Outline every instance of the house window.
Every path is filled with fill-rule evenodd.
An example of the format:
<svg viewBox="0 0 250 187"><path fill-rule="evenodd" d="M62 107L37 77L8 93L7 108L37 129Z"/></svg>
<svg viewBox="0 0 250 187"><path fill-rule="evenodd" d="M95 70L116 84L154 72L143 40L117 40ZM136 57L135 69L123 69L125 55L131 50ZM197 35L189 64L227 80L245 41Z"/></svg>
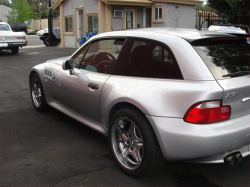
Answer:
<svg viewBox="0 0 250 187"><path fill-rule="evenodd" d="M87 16L88 18L88 28L87 26L88 30L87 32L98 33L98 15L89 15Z"/></svg>
<svg viewBox="0 0 250 187"><path fill-rule="evenodd" d="M162 7L158 7L156 8L155 9L155 20L162 20Z"/></svg>
<svg viewBox="0 0 250 187"><path fill-rule="evenodd" d="M152 11L153 9L152 13L154 20L153 18L153 22L164 22L164 5L154 5Z"/></svg>
<svg viewBox="0 0 250 187"><path fill-rule="evenodd" d="M73 32L73 16L67 16L69 17L65 17L65 32Z"/></svg>

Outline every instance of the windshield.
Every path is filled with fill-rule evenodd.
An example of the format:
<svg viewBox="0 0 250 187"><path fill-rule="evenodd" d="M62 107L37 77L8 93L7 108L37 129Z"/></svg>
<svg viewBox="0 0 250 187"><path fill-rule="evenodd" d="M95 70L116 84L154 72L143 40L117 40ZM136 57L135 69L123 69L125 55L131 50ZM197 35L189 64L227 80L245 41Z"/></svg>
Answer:
<svg viewBox="0 0 250 187"><path fill-rule="evenodd" d="M239 42L235 43L218 43L205 46L194 46L194 47L197 52L201 57L208 67L216 79L224 79L248 75L250 70L250 44L246 42Z"/></svg>
<svg viewBox="0 0 250 187"><path fill-rule="evenodd" d="M4 24L0 24L0 31L10 31L10 27L8 25Z"/></svg>

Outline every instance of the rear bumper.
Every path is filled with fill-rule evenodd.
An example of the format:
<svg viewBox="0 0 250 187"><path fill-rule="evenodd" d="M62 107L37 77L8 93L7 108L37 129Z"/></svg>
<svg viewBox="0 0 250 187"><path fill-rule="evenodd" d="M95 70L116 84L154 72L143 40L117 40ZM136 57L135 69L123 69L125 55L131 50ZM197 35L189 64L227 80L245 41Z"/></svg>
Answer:
<svg viewBox="0 0 250 187"><path fill-rule="evenodd" d="M27 42L23 41L24 42L7 42L7 45L9 46L0 46L1 49L9 49L13 47L22 47L27 45Z"/></svg>
<svg viewBox="0 0 250 187"><path fill-rule="evenodd" d="M184 122L183 119L159 117L147 116L154 129L161 147L164 157L169 161L178 161L200 163L223 163L225 156L231 153L239 151L243 157L250 155L249 145L250 141L250 115L246 115L241 117L230 120L223 122L207 125L196 125Z"/></svg>

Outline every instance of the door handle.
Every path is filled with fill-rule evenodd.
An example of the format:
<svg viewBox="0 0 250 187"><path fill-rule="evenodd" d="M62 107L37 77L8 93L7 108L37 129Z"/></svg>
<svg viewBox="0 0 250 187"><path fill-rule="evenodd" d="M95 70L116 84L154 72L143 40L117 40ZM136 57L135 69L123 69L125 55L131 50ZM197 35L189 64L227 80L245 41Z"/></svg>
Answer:
<svg viewBox="0 0 250 187"><path fill-rule="evenodd" d="M98 84L93 83L89 83L88 86L89 87L92 89L96 89L94 90L98 89Z"/></svg>

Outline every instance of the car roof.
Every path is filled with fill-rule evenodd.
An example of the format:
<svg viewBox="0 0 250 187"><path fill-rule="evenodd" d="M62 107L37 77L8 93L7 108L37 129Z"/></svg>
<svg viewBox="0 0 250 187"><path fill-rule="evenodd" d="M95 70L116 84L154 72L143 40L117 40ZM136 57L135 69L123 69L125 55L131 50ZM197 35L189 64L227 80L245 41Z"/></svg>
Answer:
<svg viewBox="0 0 250 187"><path fill-rule="evenodd" d="M218 37L236 37L225 33L214 32L212 31L200 31L196 29L173 28L141 28L139 29L134 29L126 30L114 31L106 33L103 35L110 36L122 36L120 35L127 36L140 37L140 33L146 33L152 35L160 34L163 35L170 35L182 38L188 41L188 42L192 42L196 40L211 38Z"/></svg>

